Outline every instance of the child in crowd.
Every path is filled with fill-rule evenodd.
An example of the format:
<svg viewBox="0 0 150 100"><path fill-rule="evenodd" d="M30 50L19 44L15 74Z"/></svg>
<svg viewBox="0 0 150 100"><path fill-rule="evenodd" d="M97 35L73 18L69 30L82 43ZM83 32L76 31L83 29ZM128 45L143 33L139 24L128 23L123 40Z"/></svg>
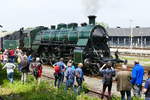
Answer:
<svg viewBox="0 0 150 100"><path fill-rule="evenodd" d="M11 61L10 59L4 66L2 69L5 69L6 67L7 72L7 76L10 82L13 83L14 68L15 70L16 66L17 65L14 65Z"/></svg>

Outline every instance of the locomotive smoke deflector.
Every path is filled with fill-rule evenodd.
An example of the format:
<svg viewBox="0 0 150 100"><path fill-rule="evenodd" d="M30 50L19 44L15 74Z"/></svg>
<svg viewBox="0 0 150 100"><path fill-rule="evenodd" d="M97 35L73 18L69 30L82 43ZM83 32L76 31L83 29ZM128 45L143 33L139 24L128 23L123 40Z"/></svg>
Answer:
<svg viewBox="0 0 150 100"><path fill-rule="evenodd" d="M90 26L91 25L95 25L95 21L96 17L95 15L90 15L89 17L88 15L89 21Z"/></svg>

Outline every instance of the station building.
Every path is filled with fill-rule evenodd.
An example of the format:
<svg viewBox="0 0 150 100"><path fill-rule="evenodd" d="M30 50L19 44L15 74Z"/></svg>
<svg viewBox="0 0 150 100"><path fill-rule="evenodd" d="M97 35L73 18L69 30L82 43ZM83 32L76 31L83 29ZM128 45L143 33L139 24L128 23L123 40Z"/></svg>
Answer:
<svg viewBox="0 0 150 100"><path fill-rule="evenodd" d="M121 27L113 28L108 28L106 29L108 33L109 37L110 35L110 40L108 44L109 44L110 47L121 47L130 48L128 47L137 48L150 48L150 27L142 27L144 28L137 26L134 28L119 28Z"/></svg>

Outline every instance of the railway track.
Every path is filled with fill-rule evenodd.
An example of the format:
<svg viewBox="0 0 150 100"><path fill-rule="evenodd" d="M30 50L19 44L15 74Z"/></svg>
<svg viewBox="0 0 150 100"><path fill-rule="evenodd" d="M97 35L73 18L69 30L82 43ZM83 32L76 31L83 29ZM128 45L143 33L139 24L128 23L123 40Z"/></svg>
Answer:
<svg viewBox="0 0 150 100"><path fill-rule="evenodd" d="M87 93L85 94L96 97L101 98L102 94L101 92L95 90L89 89L87 89ZM48 79L54 80L54 78L50 76L44 75L41 76ZM104 94L104 100L109 100L108 94ZM64 83L65 83L65 82L64 81Z"/></svg>
<svg viewBox="0 0 150 100"><path fill-rule="evenodd" d="M131 49L143 50L150 50L150 48L144 48L138 47L134 47ZM120 49L129 49L129 47L109 47L112 48L117 49L115 48Z"/></svg>
<svg viewBox="0 0 150 100"><path fill-rule="evenodd" d="M88 90L87 94L92 94L92 96L95 96L100 98L102 94L102 93L95 90L89 89ZM54 80L54 78L46 75L41 75L45 78L49 78L48 79ZM105 94L104 97L106 100L108 100L109 99L107 94Z"/></svg>
<svg viewBox="0 0 150 100"><path fill-rule="evenodd" d="M136 49L138 48L131 48L133 49L127 48L110 48L111 53L115 53L117 49L119 53L119 55L132 56L137 56L146 57L150 57L150 49L145 49L143 48L139 49L141 48Z"/></svg>
<svg viewBox="0 0 150 100"><path fill-rule="evenodd" d="M102 94L101 91L101 89L97 89L99 86L100 85L96 85L94 88L90 88L88 89L86 94L92 96L100 98ZM44 73L43 76L44 78L48 78L49 79L54 80L54 78L51 74L50 76L49 73L54 73L52 72L46 72L48 73ZM115 68L117 70L115 71L120 71L121 69L121 64L117 64ZM98 80L102 79L98 76L94 77L90 76L88 77L95 78ZM129 65L128 68L129 71L132 71L132 66L134 65ZM108 98L108 94L107 93L104 95L105 99L106 100L110 99ZM149 68L150 67L146 67L145 65L145 74ZM44 70L52 69L51 67L47 66L45 67L49 68ZM113 84L116 84L115 80L114 82L113 80ZM91 80L87 80L86 78L88 84L89 81L91 81ZM94 83L97 82L96 80ZM114 94L116 93L115 91ZM54 70L50 70L52 71ZM95 88L96 86L97 88Z"/></svg>
<svg viewBox="0 0 150 100"><path fill-rule="evenodd" d="M115 66L115 69L118 71L122 70L121 69L121 64L119 64ZM150 68L149 66L144 66L144 68L145 74ZM132 69L134 65L128 65L128 69L126 70L131 71L132 71Z"/></svg>

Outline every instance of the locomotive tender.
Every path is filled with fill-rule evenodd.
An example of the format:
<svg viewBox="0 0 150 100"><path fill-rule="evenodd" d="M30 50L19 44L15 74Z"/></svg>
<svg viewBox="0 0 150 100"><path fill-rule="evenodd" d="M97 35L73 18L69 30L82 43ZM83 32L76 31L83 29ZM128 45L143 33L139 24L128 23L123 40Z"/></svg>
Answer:
<svg viewBox="0 0 150 100"><path fill-rule="evenodd" d="M111 56L109 46L108 48L107 42L109 37L104 27L100 25L95 25L95 20L96 16L88 16L89 20L89 24L84 23L80 26L79 27L77 23L72 23L67 25L65 24L58 24L57 26L57 30L55 26L51 26L51 30L46 27L41 26L33 29L28 29L24 30L22 29L19 31L11 35L5 37L3 41L4 47L5 48L16 48L17 44L21 49L33 51L32 52L32 54L36 56L40 56L43 60L43 61L47 61L51 63L51 64L57 60L61 57L65 58L66 60L71 59L73 59L74 63L76 64L80 62L84 63L86 66L84 70L89 73L92 74L98 73L98 68L97 64L101 66L103 62L114 59ZM10 42L12 47L9 46L11 45L7 42Z"/></svg>

